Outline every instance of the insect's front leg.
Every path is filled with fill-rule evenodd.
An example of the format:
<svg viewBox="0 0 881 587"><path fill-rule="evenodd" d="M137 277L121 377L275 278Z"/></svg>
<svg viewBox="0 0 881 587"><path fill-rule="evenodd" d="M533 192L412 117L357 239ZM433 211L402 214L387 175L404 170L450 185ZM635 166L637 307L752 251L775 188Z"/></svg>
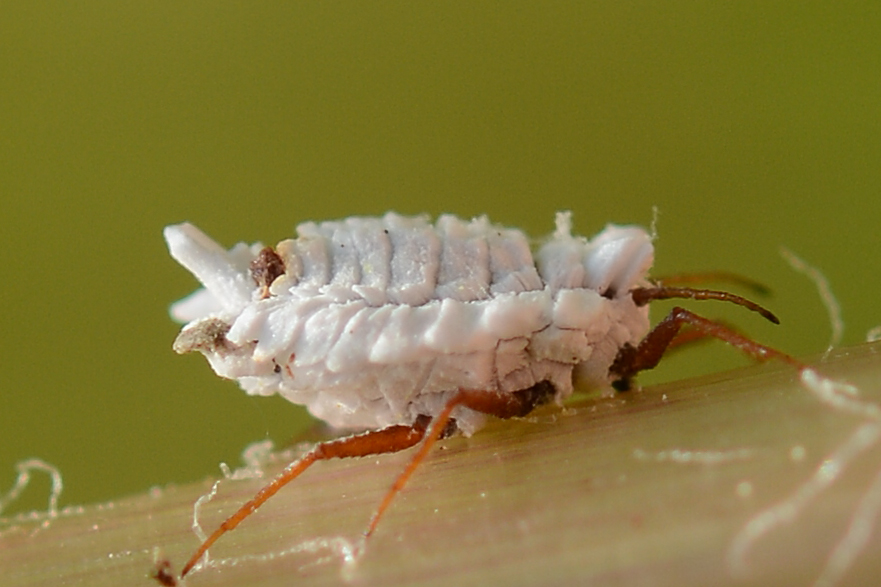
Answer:
<svg viewBox="0 0 881 587"><path fill-rule="evenodd" d="M610 375L615 378L613 386L618 392L630 389L632 379L638 372L654 368L671 344L683 325L688 325L703 336L714 337L740 349L753 358L762 361L774 358L780 359L801 369L805 366L789 355L755 341L737 332L725 325L700 316L680 307L674 307L668 316L656 325L637 346L626 345L620 349L609 370Z"/></svg>

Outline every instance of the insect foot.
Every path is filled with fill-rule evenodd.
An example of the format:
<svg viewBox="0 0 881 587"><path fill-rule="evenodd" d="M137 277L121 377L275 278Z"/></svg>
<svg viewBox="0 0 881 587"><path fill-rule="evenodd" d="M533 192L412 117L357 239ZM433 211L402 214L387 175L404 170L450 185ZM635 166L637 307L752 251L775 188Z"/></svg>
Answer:
<svg viewBox="0 0 881 587"><path fill-rule="evenodd" d="M523 231L493 224L484 216L467 221L445 214L432 223L424 216L406 217L391 213L379 218L356 217L297 226L297 237L279 242L274 248L240 243L227 251L190 223L166 227L165 235L171 254L205 286L172 306L171 315L185 324L174 346L177 352L199 351L219 376L235 380L250 395L278 394L336 428L369 432L321 443L288 467L209 536L187 562L180 576L188 574L219 537L234 528L274 494L317 461L394 452L422 445L386 494L369 523L365 535L373 534L381 517L438 438L458 432L471 436L488 417L523 417L539 404L553 401L561 405L577 385L628 387L636 373L654 367L685 324L703 336L718 337L760 360L775 357L794 362L789 356L754 342L727 327L677 307L652 330L647 309L652 300L671 298L725 301L743 306L777 322L771 313L749 300L724 292L656 285L647 278L655 255L650 235L640 227L609 225L591 240L572 234L570 213L557 213L555 231L533 252Z"/></svg>

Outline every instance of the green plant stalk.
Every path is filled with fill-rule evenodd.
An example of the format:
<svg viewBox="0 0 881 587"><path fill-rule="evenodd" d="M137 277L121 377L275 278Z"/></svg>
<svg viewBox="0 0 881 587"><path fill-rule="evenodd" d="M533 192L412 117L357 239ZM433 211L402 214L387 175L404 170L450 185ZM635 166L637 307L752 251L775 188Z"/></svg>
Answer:
<svg viewBox="0 0 881 587"><path fill-rule="evenodd" d="M413 452L378 457L318 463L210 549L214 565L187 576L187 585L396 585L710 584L810 584L824 576L845 585L868 584L881 575L880 538L866 500L859 515L869 530L869 542L839 574L821 575L881 467L881 448L874 445L860 452L837 474L827 461L867 419L832 408L804 387L792 367L767 364L607 397L585 396L563 410L548 406L525 420L494 422L471 438L442 440L396 500L356 561L344 563L339 544L357 545L373 509ZM199 544L191 529L194 502L211 489L212 479L203 483L158 489L146 494L64 512L43 530L36 521L14 520L0 527L0 584L17 586L60 585L151 585L156 560L168 560L176 573ZM824 374L855 384L864 402L881 400L881 343L838 350L817 368ZM741 567L732 568L732 547L750 519L799 491L818 470L835 478L813 498L788 522L777 525L748 543ZM265 478L221 481L216 498L201 507L200 521L208 532L265 484ZM267 464L265 474L274 475L283 463Z"/></svg>

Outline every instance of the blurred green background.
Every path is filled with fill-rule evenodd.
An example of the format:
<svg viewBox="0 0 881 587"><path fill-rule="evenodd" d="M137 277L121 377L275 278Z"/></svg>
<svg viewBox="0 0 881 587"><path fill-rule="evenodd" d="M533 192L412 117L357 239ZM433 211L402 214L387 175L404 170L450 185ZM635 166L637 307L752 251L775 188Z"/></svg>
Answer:
<svg viewBox="0 0 881 587"><path fill-rule="evenodd" d="M35 455L60 467L66 483L62 504L103 501L171 482L182 483L217 474L220 460L236 465L245 444L268 437L283 443L309 424L302 410L276 398L251 398L213 374L201 356L175 356L170 347L178 328L167 316L167 306L196 287L193 278L168 257L160 232L166 224L189 219L228 247L239 240L277 242L304 220L383 212L481 214L540 236L552 231L555 210L571 209L579 232L592 235L607 222L648 224L659 207L656 274L712 269L734 270L767 283L775 292L767 301L784 323L776 328L745 312L699 303L701 314L730 319L760 339L797 355L822 351L829 337L828 320L812 284L785 265L777 251L784 244L824 271L843 307L846 344L863 340L867 329L881 323L877 290L881 256L881 9L873 4L740 3L420 2L121 3L88 1L8 3L0 10L0 193L2 197L2 403L0 407L0 489L13 484L15 462ZM732 350L711 345L675 355L642 383L730 368L746 362ZM18 507L42 507L49 483L40 481Z"/></svg>

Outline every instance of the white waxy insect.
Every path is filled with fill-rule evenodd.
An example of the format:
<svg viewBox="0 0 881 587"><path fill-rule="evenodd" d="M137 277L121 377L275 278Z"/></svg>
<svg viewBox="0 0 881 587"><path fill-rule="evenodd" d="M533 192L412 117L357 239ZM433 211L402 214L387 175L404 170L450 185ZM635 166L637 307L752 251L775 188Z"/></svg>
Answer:
<svg viewBox="0 0 881 587"><path fill-rule="evenodd" d="M335 427L363 429L413 423L419 415L436 417L459 388L509 392L527 389L542 381L552 382L558 402L572 393L573 375L596 383L609 381L608 368L624 343L637 344L649 330L648 307L637 307L627 292L635 286L647 286L646 274L653 261L652 241L642 229L610 226L592 241L570 236L568 214L558 215L556 233L537 251L535 263L523 232L494 226L484 216L469 222L443 215L434 226L423 217L407 218L389 213L384 218L359 218L298 226L299 239L280 242L275 250L281 262L276 272L268 271L269 284L254 284L249 265L260 260L261 245L238 245L227 253L191 224L169 226L164 232L173 256L206 286L172 307L173 317L188 322L174 345L178 352L201 350L220 376L237 380L249 394L266 395L277 393ZM461 405L452 413L459 429L468 434L479 428L485 416Z"/></svg>
<svg viewBox="0 0 881 587"><path fill-rule="evenodd" d="M654 367L683 324L690 325L698 335L720 337L758 358L787 357L679 307L651 331L647 303L656 299L680 297L732 301L776 320L770 312L745 299L723 292L657 285L647 279L654 258L651 237L641 228L610 225L591 240L571 234L570 213L557 213L555 232L532 253L524 232L492 224L485 216L468 221L444 214L432 225L425 216L407 217L389 213L381 218L352 218L330 222L300 224L297 238L280 242L275 248L240 243L227 251L189 223L166 227L165 236L172 256L194 274L205 287L171 306L173 318L187 323L173 345L177 352L200 351L220 376L237 380L246 393L258 395L280 394L336 428L373 431L323 443L287 469L205 541L183 569L184 576L218 537L239 523L280 488L317 460L391 452L422 443L422 448L386 496L367 529L370 534L384 510L437 438L457 430L469 435L481 427L487 414L504 418L525 415L541 402L566 400L576 385L626 385L637 372Z"/></svg>

